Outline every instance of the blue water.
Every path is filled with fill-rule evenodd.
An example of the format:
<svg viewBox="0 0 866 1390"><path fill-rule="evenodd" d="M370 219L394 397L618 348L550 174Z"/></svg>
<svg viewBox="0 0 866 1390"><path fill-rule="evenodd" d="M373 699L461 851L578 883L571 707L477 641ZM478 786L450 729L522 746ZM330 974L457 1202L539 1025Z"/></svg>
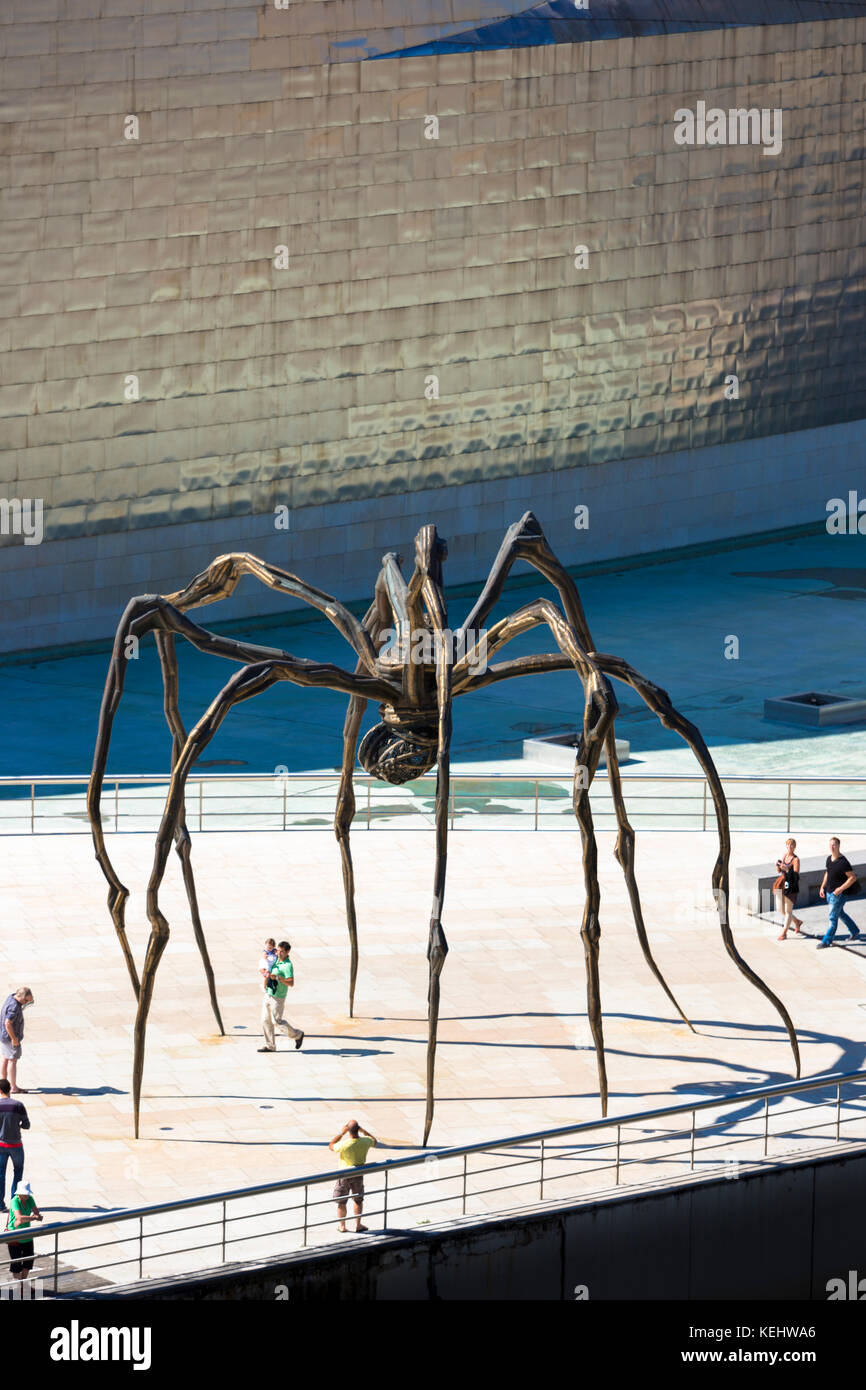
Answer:
<svg viewBox="0 0 866 1390"><path fill-rule="evenodd" d="M763 720L763 698L816 688L844 694L866 695L866 537L819 535L583 578L578 584L597 649L622 656L667 689L680 708L700 727L724 772L862 776L866 770L866 730L842 729L819 733ZM98 654L0 668L5 733L3 775L62 775L89 772L108 655ZM283 684L234 709L202 757L220 770L272 772L279 764L298 772L339 766L346 697L324 690L305 690ZM579 723L583 698L576 678L567 672L506 682L459 700L454 708L454 762L478 763L520 758L523 739L537 732L560 732ZM161 679L155 648L148 642L130 668L111 748L110 773L166 772L170 764L170 742L162 710ZM661 728L626 687L616 687L621 706L617 733L631 741L634 758L655 770L681 770L680 740ZM181 710L188 727L197 720L235 668L234 663L203 655L179 642ZM354 668L354 654L325 619L254 632L253 641ZM541 578L507 590L491 621L549 591ZM556 649L540 629L511 645L504 656ZM470 599L454 600L449 616L453 627L468 613ZM725 659L726 638L739 640L739 659ZM213 605L198 620L217 620L221 610ZM365 728L378 717L370 705Z"/></svg>

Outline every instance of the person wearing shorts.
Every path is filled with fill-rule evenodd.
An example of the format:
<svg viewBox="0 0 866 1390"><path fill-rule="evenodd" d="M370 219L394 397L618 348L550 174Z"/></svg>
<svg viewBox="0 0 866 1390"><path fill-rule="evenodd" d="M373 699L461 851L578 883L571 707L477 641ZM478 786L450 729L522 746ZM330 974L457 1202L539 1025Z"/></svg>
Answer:
<svg viewBox="0 0 866 1390"><path fill-rule="evenodd" d="M9 1231L20 1231L21 1235L17 1240L8 1242L8 1250L10 1261L10 1272L15 1279L24 1280L32 1270L35 1258L32 1235L25 1234L33 1220L42 1221L43 1217L38 1209L29 1183L22 1183L18 1188L16 1195L11 1201L7 1227Z"/></svg>
<svg viewBox="0 0 866 1390"><path fill-rule="evenodd" d="M0 1078L9 1080L12 1094L23 1094L25 1090L17 1085L17 1065L22 1053L22 1043L24 1028L24 1009L32 1005L34 1000L31 989L22 986L9 995L4 1002L0 1011Z"/></svg>
<svg viewBox="0 0 866 1390"><path fill-rule="evenodd" d="M344 1234L347 1229L345 1222L349 1197L353 1198L353 1209L356 1222L355 1233L363 1233L368 1230L361 1222L364 1194L363 1167L366 1163L370 1148L376 1146L377 1140L354 1120L350 1120L329 1143L329 1149L338 1154L340 1167L349 1170L346 1175L339 1178L334 1187L332 1196L338 1207L338 1230Z"/></svg>

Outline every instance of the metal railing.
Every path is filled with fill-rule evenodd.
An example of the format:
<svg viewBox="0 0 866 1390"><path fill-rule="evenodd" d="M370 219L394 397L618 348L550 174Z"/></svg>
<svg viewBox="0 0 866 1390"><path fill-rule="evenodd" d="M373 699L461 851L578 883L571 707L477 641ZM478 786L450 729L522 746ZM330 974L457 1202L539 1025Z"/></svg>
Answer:
<svg viewBox="0 0 866 1390"><path fill-rule="evenodd" d="M185 798L190 831L274 829L332 829L339 778L337 774L193 774L189 777ZM866 778L723 777L732 830L825 831L829 825L849 833L866 830ZM548 774L452 775L448 819L452 829L574 829L571 774L552 772ZM85 775L0 778L0 834L88 832ZM716 822L709 786L701 775L625 774L622 779L631 822L636 829L714 830ZM429 775L396 788L360 773L354 777L357 803L353 829L424 828L434 824L435 776ZM155 774L107 776L100 800L106 831L155 831L161 818L169 777ZM603 770L595 778L591 791L593 814L599 829L615 829L614 807Z"/></svg>
<svg viewBox="0 0 866 1390"><path fill-rule="evenodd" d="M751 1147L743 1163L775 1166L803 1155L832 1151L845 1140L858 1147L866 1144L866 1071L832 1074L666 1107L366 1165L364 1220L376 1219L377 1233L404 1231L429 1224L429 1212L436 1210L444 1222L538 1208L537 1203L585 1200L624 1186L656 1182L738 1175L739 1160L721 1152ZM235 1259L261 1259L328 1244L325 1227L335 1240L334 1195L311 1196L348 1174L341 1170L32 1228L44 1262L47 1237L50 1291L56 1294L211 1268ZM784 1099L809 1096L808 1104L775 1109ZM188 1224L166 1224L176 1212L195 1218ZM860 1121L861 1133L843 1135L843 1126ZM790 1124L791 1117L809 1113L814 1122ZM743 1113L705 1119L709 1112L728 1112L735 1107ZM94 1242L90 1234L96 1230L113 1238ZM67 1247L60 1242L83 1236L85 1242ZM4 1232L0 1241L16 1240L16 1232ZM296 1218L290 1225L279 1225L291 1212ZM607 1177L599 1187L597 1173ZM420 1189L407 1201L409 1189ZM279 1194L278 1205L266 1205Z"/></svg>

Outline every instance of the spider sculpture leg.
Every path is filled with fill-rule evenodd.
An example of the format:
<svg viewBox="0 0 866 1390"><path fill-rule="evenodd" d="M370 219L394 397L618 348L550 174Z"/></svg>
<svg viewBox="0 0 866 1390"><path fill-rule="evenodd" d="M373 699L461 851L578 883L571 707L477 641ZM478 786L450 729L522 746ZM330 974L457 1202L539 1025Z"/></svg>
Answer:
<svg viewBox="0 0 866 1390"><path fill-rule="evenodd" d="M597 653L595 657L602 669L631 686L657 715L663 726L679 733L692 750L701 766L712 794L716 815L720 846L712 878L719 915L721 932L726 951L743 975L771 1002L784 1023L793 1052L797 1077L800 1077L800 1057L797 1037L792 1020L781 1000L751 968L737 950L730 927L728 911L729 898L730 830L726 801L720 778L704 740L698 729L675 709L667 693L619 658Z"/></svg>
<svg viewBox="0 0 866 1390"><path fill-rule="evenodd" d="M587 974L588 1015L596 1050L602 1113L607 1114L607 1086L598 966L600 928L598 914L600 900L597 873L597 849L589 800L590 788L605 741L612 730L617 706L610 682L593 661L588 626L575 583L551 549L535 515L530 511L508 529L480 597L462 626L459 636L479 630L495 605L515 560L523 558L554 585L563 604L564 616L551 604L543 613L561 649L576 669L585 689L584 725L576 757L573 802L582 840L585 900L581 934L584 945Z"/></svg>
<svg viewBox="0 0 866 1390"><path fill-rule="evenodd" d="M420 575L420 591L438 641L436 646L437 740L437 774L435 816L435 858L433 900L428 935L428 1037L426 1067L426 1109L422 1143L426 1146L433 1120L435 1064L440 1003L440 978L448 947L442 923L447 864L448 818L450 783L450 750L452 727L453 652L450 633L446 633L447 613L441 582L441 560L444 548L433 527L424 527L416 540L417 568L409 587L409 605L415 602L414 581Z"/></svg>
<svg viewBox="0 0 866 1390"><path fill-rule="evenodd" d="M290 654L225 637L198 626L175 606L159 596L145 596L130 602L119 627L104 693L92 773L88 791L88 806L97 858L110 885L109 903L138 999L133 1082L136 1136L138 1128L145 1027L153 988L153 979L167 939L168 925L158 906L157 892L171 840L177 833L183 814L183 790L189 767L203 744L202 722L212 722L204 743L212 736L230 705L257 693L273 681L258 685L244 671L225 689L231 693L224 710L219 711L219 698L189 736L176 758L166 812L160 830L156 862L148 891L147 905L151 931L140 987L126 939L123 911L128 893L116 876L105 846L99 810L100 797L113 724L125 680L125 651L129 637L139 638L149 631L182 635L199 649L237 661L254 662L252 670L277 670L272 680L283 679L305 686L322 686L363 698L394 699L400 688L376 676L351 674L334 665L295 658ZM373 650L368 633L363 632L363 641Z"/></svg>
<svg viewBox="0 0 866 1390"><path fill-rule="evenodd" d="M96 858L109 885L108 907L128 970L136 999L139 998L140 987L137 969L126 935L125 907L130 893L117 875L107 849L102 821L100 804L111 729L122 694L127 664L127 636L125 614L116 633L111 660L102 699L94 762L87 792L87 807Z"/></svg>
<svg viewBox="0 0 866 1390"><path fill-rule="evenodd" d="M156 841L153 867L147 890L147 914L151 924L151 933L142 974L134 1036L133 1095L136 1138L138 1134L146 1027L156 971L169 936L168 924L159 906L159 890L164 874L169 850L182 816L186 781L189 771L215 734L232 707L262 692L278 681L286 680L303 685L327 684L334 688L349 689L354 695L353 684L365 689L365 681L333 667L326 667L287 655L245 667L235 673L188 736L174 764L164 811ZM321 678L323 671L330 677L327 682Z"/></svg>
<svg viewBox="0 0 866 1390"><path fill-rule="evenodd" d="M504 583L515 560L521 557L538 569L558 590L567 616L586 652L593 652L594 644L574 580L552 551L534 514L529 511L507 531L484 591L463 627L474 631L485 620L501 594ZM639 942L647 964L684 1021L692 1028L691 1024L666 982L652 954L647 935L634 868L634 832L628 820L622 793L615 750L615 730L612 724L606 736L606 761L618 828L615 855L623 870ZM517 633L508 631L506 626L502 641ZM518 624L517 630L526 630Z"/></svg>
<svg viewBox="0 0 866 1390"><path fill-rule="evenodd" d="M215 979L201 920L191 860L191 838L187 827L184 798L181 802L179 821L175 834L176 850L182 865L182 872L195 938L204 968L212 1008L219 1031L224 1036L225 1032L217 997ZM173 768L187 739L178 704L178 670L174 634L157 631L155 637L163 678L165 716L173 737L172 762Z"/></svg>
<svg viewBox="0 0 866 1390"><path fill-rule="evenodd" d="M616 748L615 731L611 726L605 745L608 779L613 799L618 830L614 854L623 871L629 896L636 933L646 962L672 1004L691 1031L695 1030L667 983L652 953L646 928L635 870L635 832L628 819L623 793Z"/></svg>
<svg viewBox="0 0 866 1390"><path fill-rule="evenodd" d="M371 638L361 622L336 599L277 566L268 564L247 553L231 553L217 558L183 590L166 597L173 606L183 612L189 609L218 601L230 595L243 575L249 574L268 587L300 599L324 614L351 644L371 675L376 675L375 651Z"/></svg>
<svg viewBox="0 0 866 1390"><path fill-rule="evenodd" d="M159 906L159 891L172 841L176 834L183 812L186 779L190 768L217 730L232 706L261 692L281 678L277 663L263 663L257 666L246 667L235 673L187 738L175 762L164 811L156 841L153 866L147 890L147 915L152 927L142 973L134 1031L133 1096L135 1137L139 1137L140 1105L147 1023L157 969L170 935L168 923Z"/></svg>
<svg viewBox="0 0 866 1390"><path fill-rule="evenodd" d="M144 595L130 601L119 623L103 694L92 770L87 793L87 806L96 858L109 885L108 905L137 999L139 992L138 975L126 935L125 908L130 893L116 873L107 850L100 809L101 795L114 721L122 697L132 639L139 640L151 630L182 635L197 649L238 662L254 662L270 659L296 660L285 652L219 635L195 624L178 605L159 595ZM301 683L320 684L353 694L367 682L369 696L391 701L400 688L375 676L375 650L367 630L341 604L282 571L269 571L271 587L284 587L323 611L350 640L362 665L372 675L353 676L335 666L304 662L295 668L319 674ZM232 592L243 566L258 577L261 564L248 556L229 556L217 561L179 596L187 607L215 601L225 592ZM215 570L216 578L206 579ZM229 570L232 583L225 576ZM170 703L166 694L168 716Z"/></svg>
<svg viewBox="0 0 866 1390"><path fill-rule="evenodd" d="M572 626L554 603L541 598L522 612L527 624L530 618L547 623L566 661L575 669L584 686L585 696L583 727L576 757L573 793L573 805L581 836L585 897L581 934L583 940L587 975L587 1011L596 1052L602 1113L606 1115L608 1095L599 976L600 904L597 863L597 848L590 802L590 789L604 745L613 726L617 705L608 679L599 669L592 656L585 652Z"/></svg>
<svg viewBox="0 0 866 1390"><path fill-rule="evenodd" d="M605 746L608 776L612 792L618 828L615 856L623 869L639 943L648 966L677 1011L692 1031L693 1027L667 983L652 953L645 924L635 872L635 833L628 820L622 789L615 744L615 726L613 722L606 735ZM530 604L494 625L486 636L486 651L488 658L512 639L546 621L536 604ZM479 679L471 679L470 674L475 656L474 648L458 665L455 671L456 691L459 695L469 688L477 689L489 681L483 674ZM566 669L572 664L567 657L549 657L556 669ZM524 663L534 663L541 658L532 657L508 663L509 667L528 669ZM511 674L520 674L520 669L514 669Z"/></svg>
<svg viewBox="0 0 866 1390"><path fill-rule="evenodd" d="M619 658L593 652L594 660L610 675L629 685L657 715L663 724L680 735L695 754L710 787L716 812L719 851L711 880L717 899L723 941L727 952L743 975L770 1001L784 1023L794 1056L796 1075L800 1076L800 1054L795 1030L787 1010L775 994L741 957L733 940L728 918L730 839L728 812L721 781L700 732L676 710L666 692L654 685ZM462 679L457 693L474 691L502 680L532 674L542 674L569 669L571 663L560 655L544 654L525 657L492 665L476 676Z"/></svg>
<svg viewBox="0 0 866 1390"><path fill-rule="evenodd" d="M354 695L350 700L344 724L342 768L334 820L334 830L340 848L347 923L350 943L349 1016L353 1018L355 990L358 966L358 946L354 872L350 843L350 829L355 811L355 800L353 780L359 729L367 701Z"/></svg>
<svg viewBox="0 0 866 1390"><path fill-rule="evenodd" d="M350 700L344 724L341 774L335 810L334 829L340 850L346 914L350 945L349 1014L353 1018L355 992L359 957L355 897L355 883L350 841L350 830L355 811L354 775L359 729L368 700L354 695ZM366 613L363 624L375 643L382 629L387 623L387 615L379 601L379 587L377 583L377 600ZM364 664L359 661L354 674L360 675Z"/></svg>

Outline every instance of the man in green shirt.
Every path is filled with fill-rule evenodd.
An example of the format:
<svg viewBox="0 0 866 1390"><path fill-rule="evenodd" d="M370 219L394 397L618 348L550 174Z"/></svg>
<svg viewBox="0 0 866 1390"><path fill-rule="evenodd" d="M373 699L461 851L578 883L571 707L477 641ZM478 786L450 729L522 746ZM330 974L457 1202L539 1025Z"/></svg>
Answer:
<svg viewBox="0 0 866 1390"><path fill-rule="evenodd" d="M296 1050L300 1047L304 1039L303 1031L295 1028L283 1015L288 989L294 987L294 971L289 957L290 943L283 941L277 945L277 957L265 981L261 1017L262 1030L266 1044L258 1050L262 1052L275 1052L275 1027L286 1028L287 1036L294 1038Z"/></svg>
<svg viewBox="0 0 866 1390"><path fill-rule="evenodd" d="M19 1184L16 1194L11 1200L7 1229L21 1232L17 1240L8 1242L8 1252L11 1263L10 1271L14 1278L24 1280L32 1269L35 1258L32 1234L28 1234L29 1226L32 1220L42 1221L43 1217L38 1209L29 1183Z"/></svg>

